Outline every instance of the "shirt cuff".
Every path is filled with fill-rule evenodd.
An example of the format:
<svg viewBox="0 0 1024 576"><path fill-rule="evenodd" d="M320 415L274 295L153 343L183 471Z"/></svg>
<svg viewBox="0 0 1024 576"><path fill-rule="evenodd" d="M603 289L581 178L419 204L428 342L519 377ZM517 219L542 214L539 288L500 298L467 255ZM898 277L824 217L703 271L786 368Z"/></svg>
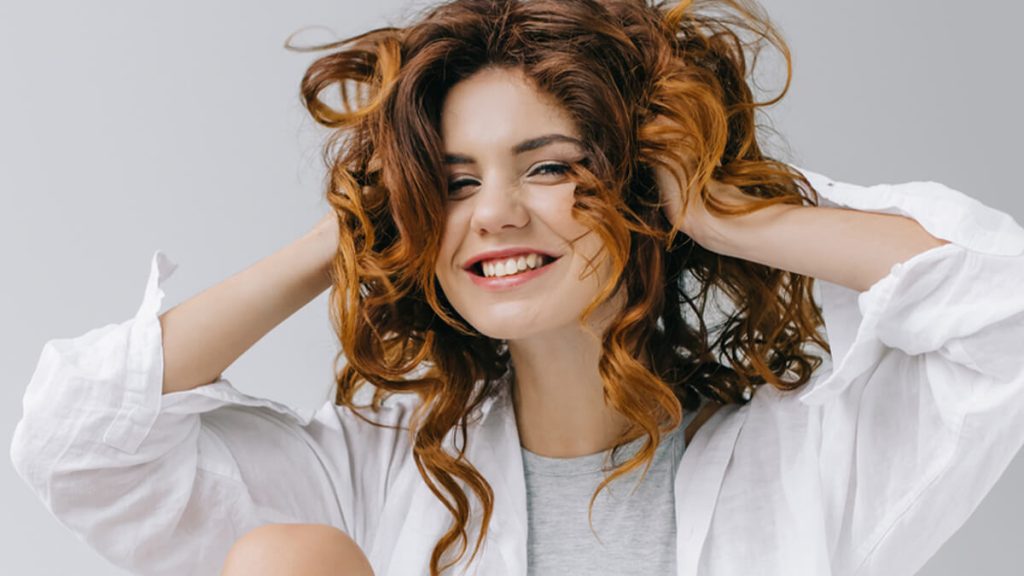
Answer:
<svg viewBox="0 0 1024 576"><path fill-rule="evenodd" d="M886 348L898 348L911 355L939 351L947 358L981 372L996 373L1004 369L980 358L968 336L985 333L985 329L1023 312L1024 298L1019 297L1019 286L1024 284L1024 231L1011 216L934 181L864 187L845 183L793 166L805 175L819 194L820 205L902 215L914 219L931 234L951 243L926 250L892 267L889 273L862 293L818 278L825 329L832 353L832 372L809 382L798 397L806 405L822 404L842 392L857 377L873 367ZM998 361L1002 356L997 352L986 357Z"/></svg>

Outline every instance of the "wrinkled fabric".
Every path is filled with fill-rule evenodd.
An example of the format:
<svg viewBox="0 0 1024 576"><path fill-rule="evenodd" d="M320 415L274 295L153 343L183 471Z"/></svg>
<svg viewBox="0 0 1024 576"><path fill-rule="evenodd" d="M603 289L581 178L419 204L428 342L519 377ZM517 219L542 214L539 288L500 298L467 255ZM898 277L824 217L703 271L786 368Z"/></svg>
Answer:
<svg viewBox="0 0 1024 576"><path fill-rule="evenodd" d="M677 575L682 576L776 574L887 576L915 573L968 518L1024 444L1024 230L1010 216L938 183L922 182L867 187L838 182L803 169L825 206L906 215L949 244L930 249L892 267L888 274L863 293L817 280L831 353L803 388L787 393L762 385L747 404L723 406L702 426L685 450L674 479ZM271 522L324 523L343 529L363 548L377 576L426 575L433 547L452 518L418 475L406 431L373 426L329 401L312 414L241 393L225 378L192 390L162 395L161 287L177 266L159 250L154 255L142 304L133 319L93 329L80 337L47 341L24 396L24 412L13 437L10 455L17 471L56 518L112 563L139 574L217 574L232 543L250 529ZM468 552L452 574L526 575L527 509L521 450L507 377L500 394L484 403L469 428L467 456L495 489L495 507L487 540L471 566ZM394 397L371 420L407 427L413 400ZM480 524L479 505L470 494L474 514L469 529L471 551ZM457 433L447 438L453 452Z"/></svg>

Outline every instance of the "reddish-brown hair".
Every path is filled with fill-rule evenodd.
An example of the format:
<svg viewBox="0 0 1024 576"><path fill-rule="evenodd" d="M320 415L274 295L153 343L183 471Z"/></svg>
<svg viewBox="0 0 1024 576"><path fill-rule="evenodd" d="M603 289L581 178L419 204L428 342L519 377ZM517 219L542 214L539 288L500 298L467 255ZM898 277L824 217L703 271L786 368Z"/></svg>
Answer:
<svg viewBox="0 0 1024 576"><path fill-rule="evenodd" d="M818 205L817 194L798 170L765 155L758 143L756 112L786 95L792 70L788 47L755 2L739 0L648 3L644 0L455 0L431 8L406 27L383 27L337 42L304 49L333 51L313 62L301 82L302 100L316 121L332 130L322 152L329 170L326 198L338 217L342 234L332 269L331 317L347 363L338 371L336 404L357 408L354 395L364 383L372 384L374 410L391 394L416 393L420 401L410 424L414 460L426 484L451 512L455 522L434 547L429 570L434 576L462 558L467 549L470 502L456 480L464 482L483 503L483 520L471 561L486 536L493 505L492 488L465 457L467 416L497 390L510 361L506 343L480 334L451 308L435 277L435 264L445 220L446 183L439 119L445 94L456 83L489 66L521 69L537 88L555 97L574 119L590 148L590 163L571 166L577 184L574 216L600 235L613 265L612 280L584 312L584 317L624 285L627 303L604 334L599 368L609 404L635 424L620 441L644 431L649 437L641 450L604 479L590 501L612 480L651 461L662 435L680 424L683 410L695 410L703 397L719 403L744 403L744 390L766 383L785 391L805 384L822 359L804 350L808 342L830 351L818 329L824 322L812 296L813 278L710 252L672 229L661 210L651 167L696 159L694 170L679 177L701 191L710 178L737 186L758 202L737 213L701 194L710 211L721 214L745 213L773 204ZM775 47L786 60L786 84L774 99L757 102L748 83L748 62L765 44ZM735 310L710 330L705 322L706 304L715 302L717 292L731 300ZM443 449L444 438L455 429L462 433L461 451L453 455ZM441 567L441 560L456 542L462 544L455 560ZM336 106L320 99L328 88L338 88ZM652 124L659 115L671 120L672 130Z"/></svg>

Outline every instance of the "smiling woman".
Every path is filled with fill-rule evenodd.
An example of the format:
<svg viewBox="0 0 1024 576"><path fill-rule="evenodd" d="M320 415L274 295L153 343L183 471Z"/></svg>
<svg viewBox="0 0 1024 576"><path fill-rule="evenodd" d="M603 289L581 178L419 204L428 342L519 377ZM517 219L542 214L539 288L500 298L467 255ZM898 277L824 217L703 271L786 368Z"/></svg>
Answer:
<svg viewBox="0 0 1024 576"><path fill-rule="evenodd" d="M932 257L960 232L916 221L924 214L907 206L900 217L855 211L879 204L865 195L828 195L820 208L818 193L836 183L768 157L759 146L755 113L785 96L790 80L774 99L758 102L747 82L750 54L768 44L789 61L788 48L756 4L742 1L648 2L637 0L510 1L458 0L432 8L410 27L380 29L320 48L340 50L313 63L303 82L303 96L314 118L337 130L326 150L342 140L351 146L326 154L333 177L327 194L343 226L335 264L334 321L348 361L338 378L337 404L350 405L363 384L372 383L375 407L395 393L419 396L409 433L413 459L427 487L455 519L439 536L430 556L430 574L464 560L471 525L480 527L471 563L487 536L493 510L509 497L529 539L517 551L532 573L559 573L569 563L582 572L692 573L699 559L709 574L740 573L754 557L766 573L892 573L893 566L918 567L926 555L888 560L902 538L894 524L910 499L978 480L952 477L938 488L932 470L948 462L957 436L938 429L928 446L914 445L934 419L919 413L903 451L931 455L868 492L842 473L852 461L832 461L835 478L815 476L826 456L870 446L870 433L857 433L840 414L857 409L859 384L834 403L825 418L783 394L816 383L800 399L823 396L822 352L833 353L812 288L817 276L856 292L895 281L887 272L923 254ZM643 527L627 518L665 518L658 472L676 470L679 452L665 462L663 441L688 421L684 444L704 451L697 429L712 423L706 456L725 463L727 447L738 471L766 459L760 476L706 466L705 486L741 490L807 475L822 494L844 489L845 498L798 504L821 515L803 517L784 501L763 508L772 520L718 514L718 526L825 525L827 540L847 547L808 555L771 538L747 556L710 541L706 548L673 542L685 519L650 524L646 549L620 537ZM601 490L644 466L654 477L629 508L597 507L616 537L598 547L582 531L578 505L588 494L590 523ZM500 444L472 427L475 417L499 405L511 412L524 469L466 453ZM555 488L537 480L594 455L640 447L606 475ZM846 370L866 369L843 361L850 339L874 337L835 320L853 319L859 303L844 295L824 306ZM748 412L736 409L717 421L709 417L724 406L745 407L762 384L768 387L747 431L752 443L735 440ZM722 295L734 308L719 325L705 324L706 304ZM693 478L676 487L704 506L716 498ZM512 477L511 496L492 493L493 467ZM344 110L332 110L318 98L332 84L341 88ZM833 439L821 452L792 452L822 436ZM967 404L934 404L932 414L962 414ZM870 389L898 384L873 384L915 372L876 372ZM895 393L892 407L861 406L878 417L901 406ZM464 492L468 487L483 506L481 518ZM445 447L458 432L463 446L454 454ZM808 546L818 530L790 539ZM843 502L872 502L877 514ZM1020 228L1005 233L1008 244L1018 241ZM904 400L910 414L925 400Z"/></svg>
<svg viewBox="0 0 1024 576"><path fill-rule="evenodd" d="M59 520L117 565L145 574L286 573L417 575L609 574L883 576L914 573L967 519L1024 443L1024 320L1024 230L1007 215L934 181L866 187L843 183L774 159L760 148L757 112L785 95L758 102L748 82L759 48L774 48L790 62L786 45L756 3L738 0L454 0L431 7L404 28L383 27L326 46L301 79L301 97L312 117L330 130L325 148L329 213L312 232L244 271L161 315L162 289L175 264L157 251L142 304L131 320L47 344L28 389L10 452L16 469ZM223 369L253 342L329 285L330 316L341 347L335 394L313 415L242 393L222 377ZM342 97L335 107L320 98L335 89Z"/></svg>
<svg viewBox="0 0 1024 576"><path fill-rule="evenodd" d="M394 392L419 395L412 456L435 496L444 499L456 522L440 539L431 558L431 573L442 570L437 561L465 534L472 508L454 481L460 480L483 502L484 516L474 555L486 535L493 504L490 486L470 461L441 447L480 405L508 392L522 450L539 457L571 458L597 454L646 437L643 449L591 491L589 514L600 491L614 479L650 463L663 439L709 399L716 405L748 402L754 386L767 382L783 391L804 385L821 359L801 349L807 343L829 349L817 330L823 323L811 296L812 278L719 255L683 236L666 215L655 173L665 167L684 184L689 206L698 190L711 213L722 214L720 200L707 193L710 181L739 187L762 207L815 205L814 190L800 171L761 154L755 135L756 102L744 79L746 54L738 47L745 35L787 49L753 4L720 2L651 5L641 1L503 2L464 0L441 4L406 29L383 28L317 49L340 49L312 64L303 82L303 95L313 117L335 130L326 148L332 177L328 197L342 223L331 312L348 361L338 379L337 404L349 406L364 383L373 383L375 405ZM738 302L759 302L758 307L738 310L719 328L726 337L714 346L701 313L693 324L683 321L685 309L701 310L714 289L726 290ZM343 108L330 108L319 96L332 85L341 89ZM733 349L731 364L715 359Z"/></svg>

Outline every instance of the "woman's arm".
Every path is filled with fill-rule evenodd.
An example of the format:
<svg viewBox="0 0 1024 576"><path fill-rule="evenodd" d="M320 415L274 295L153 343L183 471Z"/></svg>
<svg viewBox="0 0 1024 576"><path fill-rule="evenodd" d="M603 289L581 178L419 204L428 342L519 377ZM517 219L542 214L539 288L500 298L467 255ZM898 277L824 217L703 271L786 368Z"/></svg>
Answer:
<svg viewBox="0 0 1024 576"><path fill-rule="evenodd" d="M675 228L684 232L703 247L713 252L820 279L861 292L865 291L890 272L893 266L927 250L950 243L932 235L917 220L899 215L819 206L773 205L743 216L721 217L709 212L700 201L691 201L686 211L682 210L684 196L665 168L657 168L656 173L666 215ZM742 206L750 200L738 187L711 180L708 186L709 194L724 203L735 207ZM688 191L685 198L695 198L695 193Z"/></svg>
<svg viewBox="0 0 1024 576"><path fill-rule="evenodd" d="M710 222L705 223L705 233L698 242L712 251L827 281L861 292L865 291L889 273L893 266L927 250L950 243L930 234L914 219L899 215L875 213L842 208L778 205L747 215L734 218L720 218L709 216Z"/></svg>
<svg viewBox="0 0 1024 576"><path fill-rule="evenodd" d="M24 394L22 416L12 435L10 454L13 467L51 514L103 557L131 573L165 576L218 574L233 543L248 532L264 524L326 524L342 530L361 546L368 546L384 491L408 451L400 424L407 413L405 405L387 406L377 419L399 427L385 434L346 411L302 411L269 399L246 395L224 379L171 394L163 394L163 346L160 321L165 284L178 266L165 253L155 251L142 300L133 318L95 328L77 337L47 340Z"/></svg>
<svg viewBox="0 0 1024 576"><path fill-rule="evenodd" d="M336 250L338 238L338 226L335 214L331 211L312 229L301 237L246 269L209 288L165 312L159 317L163 338L164 367L163 394L187 390L214 382L224 370L268 332L305 305L331 285L329 267Z"/></svg>

